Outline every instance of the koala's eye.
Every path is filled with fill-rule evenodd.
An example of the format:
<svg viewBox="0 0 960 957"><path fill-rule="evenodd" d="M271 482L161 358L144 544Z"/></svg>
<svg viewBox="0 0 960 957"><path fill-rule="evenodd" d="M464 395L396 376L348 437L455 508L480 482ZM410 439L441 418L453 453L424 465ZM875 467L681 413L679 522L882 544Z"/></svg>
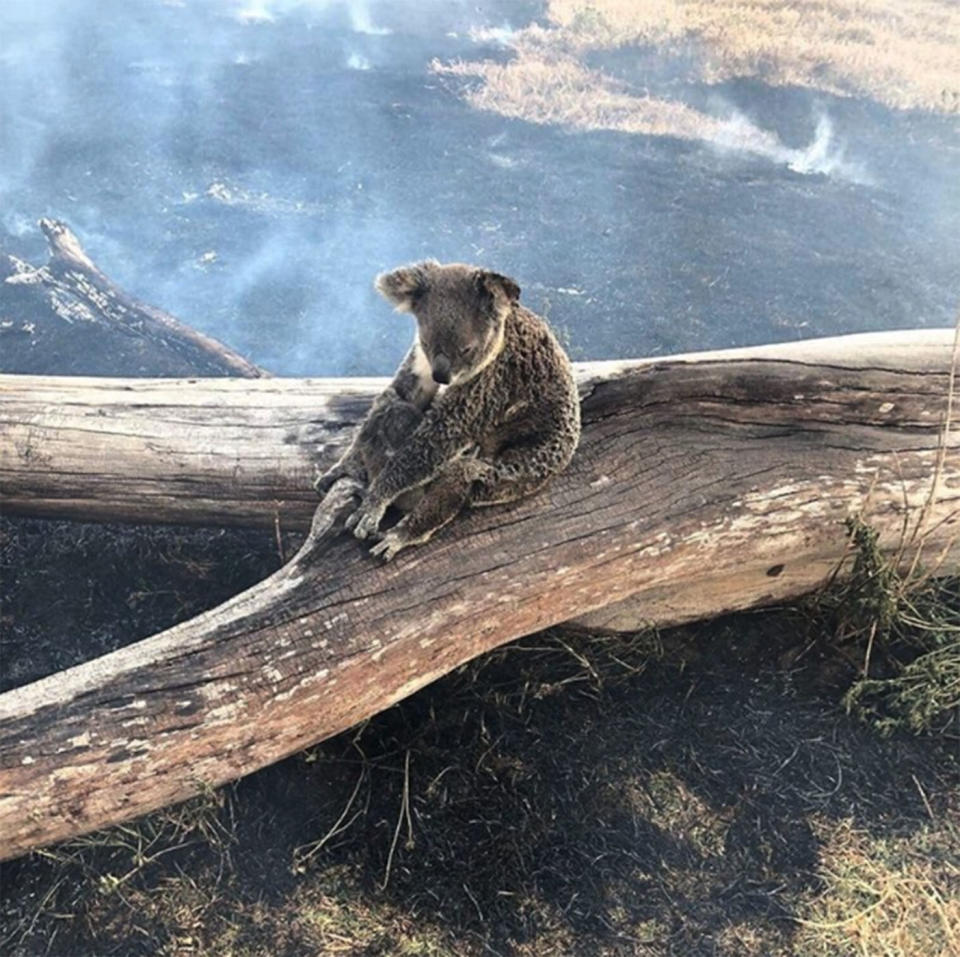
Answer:
<svg viewBox="0 0 960 957"><path fill-rule="evenodd" d="M460 358L467 358L474 352L474 348L471 344L467 346L465 346L459 350L458 354Z"/></svg>

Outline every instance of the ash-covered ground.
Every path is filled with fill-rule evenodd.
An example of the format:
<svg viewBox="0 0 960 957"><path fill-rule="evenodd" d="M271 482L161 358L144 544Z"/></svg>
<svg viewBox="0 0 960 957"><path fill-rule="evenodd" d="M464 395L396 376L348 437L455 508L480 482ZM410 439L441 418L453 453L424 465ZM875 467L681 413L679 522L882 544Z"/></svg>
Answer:
<svg viewBox="0 0 960 957"><path fill-rule="evenodd" d="M960 770L953 738L884 737L843 712L839 696L856 674L864 649L835 643L821 620L796 610L738 617L664 635L592 640L561 632L532 636L475 661L359 727L187 805L2 865L0 875L0 951L18 957L189 954L253 957L304 957L316 955L628 955L825 957L845 953L857 915L872 903L877 921L901 920L880 939L919 944L895 953L935 954L953 925L958 857ZM15 685L182 620L269 572L279 561L271 534L3 520L0 524L0 567L5 591L3 651L5 685Z"/></svg>
<svg viewBox="0 0 960 957"><path fill-rule="evenodd" d="M634 95L657 95L738 124L764 143L762 154L715 142L534 124L475 109L463 99L464 83L431 70L432 62L511 61L510 38L518 28L545 20L542 3L240 1L15 3L0 12L0 247L38 263L44 256L35 220L44 215L66 220L104 271L137 296L218 337L274 373L296 375L388 374L403 353L410 330L375 296L370 281L380 269L425 256L485 264L519 278L528 305L546 314L565 335L575 358L605 358L714 348L861 330L953 324L960 253L960 130L955 115L889 108L862 97L840 97L801 87L768 87L754 77L709 84L689 79L678 56L636 45L592 52L584 61ZM21 331L0 332L5 371L34 368Z"/></svg>

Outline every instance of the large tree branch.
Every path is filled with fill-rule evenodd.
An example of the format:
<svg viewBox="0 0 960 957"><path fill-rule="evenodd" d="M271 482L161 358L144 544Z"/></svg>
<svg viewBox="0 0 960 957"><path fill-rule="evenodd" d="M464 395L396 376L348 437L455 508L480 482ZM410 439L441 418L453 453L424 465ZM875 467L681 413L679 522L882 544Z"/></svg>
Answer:
<svg viewBox="0 0 960 957"><path fill-rule="evenodd" d="M385 379L270 379L265 381L138 379L0 375L0 502L7 513L86 520L273 526L278 518L286 529L306 528L317 501L311 485L316 468L324 469L338 458ZM638 390L684 375L734 376L740 362L748 369L760 361L772 363L752 378L757 394L751 397L761 417L765 402L774 407L779 397L763 392L783 379L811 377L838 367L863 376L886 371L892 380L931 373L944 373L950 361L953 331L936 329L858 335L657 359L582 363L575 365L581 395L587 397L629 373L637 375ZM702 418L707 428L719 402L733 401L719 396ZM890 409L879 420L897 428L897 408ZM791 406L802 412L801 399L792 399Z"/></svg>
<svg viewBox="0 0 960 957"><path fill-rule="evenodd" d="M7 856L139 814L261 767L371 715L471 658L517 636L619 603L659 624L769 601L808 587L846 553L845 517L863 509L888 549L925 545L931 562L949 554L960 530L960 431L945 429L954 333L942 330L872 336L582 369L584 439L571 467L540 494L510 507L477 511L385 566L347 536L304 551L275 575L220 607L135 645L0 696L0 855ZM300 523L310 513L309 479L320 441L324 463L366 405L372 382L335 396L327 383L291 382L163 384L151 382L64 381L4 378L1 465L6 505L41 513L133 517L270 520L283 500L283 516Z"/></svg>
<svg viewBox="0 0 960 957"><path fill-rule="evenodd" d="M40 322L63 327L73 332L65 346L74 351L90 346L103 348L104 343L98 339L87 343L78 331L93 326L111 334L117 362L129 362L139 353L145 353L147 367L167 367L170 363L208 377L212 375L259 378L269 374L217 340L182 323L164 311L140 301L119 287L98 268L82 247L78 238L64 222L43 218L39 224L48 242L50 257L46 265L35 269L11 256L0 256L0 291L8 300L17 290L36 292L30 308ZM118 345L132 340L138 346L132 352Z"/></svg>

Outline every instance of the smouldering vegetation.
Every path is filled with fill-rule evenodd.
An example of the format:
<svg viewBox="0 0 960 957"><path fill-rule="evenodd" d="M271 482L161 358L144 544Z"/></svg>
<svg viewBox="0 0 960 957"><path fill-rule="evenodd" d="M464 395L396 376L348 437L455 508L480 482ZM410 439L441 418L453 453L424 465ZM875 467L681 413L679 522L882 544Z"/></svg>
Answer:
<svg viewBox="0 0 960 957"><path fill-rule="evenodd" d="M535 123L564 125L580 129L604 129L622 132L707 140L723 146L764 153L781 147L776 137L736 117L726 119L710 116L681 102L648 96L638 97L609 80L599 71L590 69L573 57L540 54L522 55L505 65L493 62L433 64L435 73L457 77L479 76L483 82L469 89L465 95L472 106Z"/></svg>

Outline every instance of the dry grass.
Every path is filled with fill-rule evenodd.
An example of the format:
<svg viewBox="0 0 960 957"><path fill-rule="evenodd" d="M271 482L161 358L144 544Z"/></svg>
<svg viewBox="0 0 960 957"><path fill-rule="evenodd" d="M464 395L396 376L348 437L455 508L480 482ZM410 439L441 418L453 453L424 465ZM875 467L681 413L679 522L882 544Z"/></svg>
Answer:
<svg viewBox="0 0 960 957"><path fill-rule="evenodd" d="M417 921L388 903L368 901L351 868L334 868L293 890L282 903L243 899L229 880L216 885L208 873L194 876L184 872L127 893L122 912L111 902L104 902L102 915L94 905L88 918L109 928L119 912L116 930L128 929L131 922L162 929L151 934L160 956L169 957L200 955L207 957L275 957L277 953L339 955L377 954L386 957L453 957L458 952L448 938L428 922Z"/></svg>
<svg viewBox="0 0 960 957"><path fill-rule="evenodd" d="M480 79L464 93L473 106L537 123L556 123L580 129L603 129L704 140L761 153L783 149L773 136L739 120L717 118L667 98L632 93L600 71L587 68L586 55L636 44L657 48L665 59L683 64L689 80L711 84L737 77L757 77L772 85L796 85L843 96L867 96L896 109L917 108L951 114L960 113L960 5L950 0L829 0L788 3L778 0L551 0L548 6L549 27L529 26L512 35L515 57L509 62L433 63L435 73Z"/></svg>
<svg viewBox="0 0 960 957"><path fill-rule="evenodd" d="M867 95L896 108L919 108L956 113L960 108L960 6L951 0L820 0L816 2L773 0L663 0L640 3L624 0L550 0L549 17L569 45L581 52L633 44L672 45L694 41L699 55L700 77L710 83L736 76L758 76L771 84L805 86L840 95Z"/></svg>
<svg viewBox="0 0 960 957"><path fill-rule="evenodd" d="M669 771L657 771L641 783L637 782L627 790L629 804L636 814L641 816L664 833L679 841L686 841L703 858L723 856L730 814L712 808L699 796L690 790L677 775Z"/></svg>
<svg viewBox="0 0 960 957"><path fill-rule="evenodd" d="M858 828L849 820L820 822L814 827L821 842L819 871L824 887L814 899L800 904L798 921L801 929L796 940L796 953L802 957L858 955L865 957L946 957L960 953L960 835L955 822L938 822L937 828L923 828L906 837L877 837Z"/></svg>
<svg viewBox="0 0 960 957"><path fill-rule="evenodd" d="M492 62L472 63L432 64L435 73L457 77L478 77L483 81L465 92L466 99L477 108L540 124L559 124L581 129L605 129L623 132L711 141L721 145L762 153L782 148L775 136L737 119L718 119L679 102L648 96L639 97L620 89L600 72L586 68L573 57L544 51L533 55L522 55L506 65Z"/></svg>

